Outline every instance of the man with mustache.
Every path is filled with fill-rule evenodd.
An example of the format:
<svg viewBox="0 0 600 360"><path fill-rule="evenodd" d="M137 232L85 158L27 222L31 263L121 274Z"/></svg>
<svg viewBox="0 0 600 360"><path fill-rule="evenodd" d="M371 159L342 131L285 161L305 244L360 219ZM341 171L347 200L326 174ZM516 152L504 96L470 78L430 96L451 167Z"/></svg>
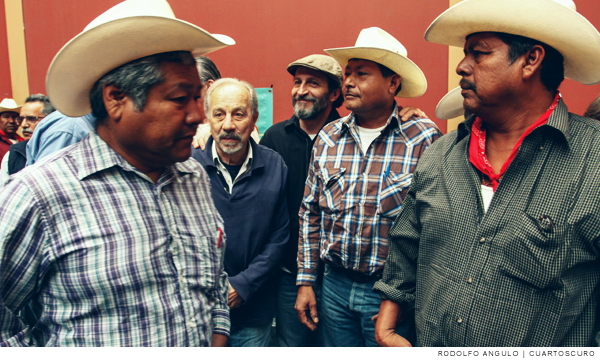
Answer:
<svg viewBox="0 0 600 360"><path fill-rule="evenodd" d="M82 116L91 112L97 120L94 129L82 140L17 173L0 193L0 346L224 346L229 335L228 282L223 267L224 246L223 222L210 196L210 182L201 166L190 157L192 138L204 115L197 102L202 86L193 54L204 54L235 44L230 37L210 33L190 23L177 19L165 0L127 0L102 13L57 53L47 73L47 91L52 103L60 112L69 116ZM28 320L18 315L30 302L36 319ZM97 56L100 49L111 56Z"/></svg>
<svg viewBox="0 0 600 360"><path fill-rule="evenodd" d="M18 118L21 107L17 105L13 99L5 98L0 103L0 157L3 157L9 150L10 146L24 140L24 139L16 133L19 126L19 122Z"/></svg>
<svg viewBox="0 0 600 360"><path fill-rule="evenodd" d="M381 299L370 289L380 277L387 255L387 241L388 231L400 209L419 157L441 134L432 121L415 116L403 121L394 97L418 97L426 91L425 74L407 57L405 48L391 35L379 28L369 28L361 31L355 47L324 50L346 68L342 90L347 108L352 111L350 115L326 125L319 133L314 147L300 212L300 225L297 285L299 285L296 309L299 317L308 328L322 327L324 346L376 346L372 318L377 315ZM314 286L321 260L325 263L320 310L315 307ZM402 327L406 336L412 331L411 318Z"/></svg>
<svg viewBox="0 0 600 360"><path fill-rule="evenodd" d="M2 164L0 167L0 187L8 181L9 176L23 169L26 164L26 147L32 135L34 130L41 120L55 110L48 97L42 94L33 94L26 98L24 105L21 108L19 117L17 119L22 126L22 132L25 140L16 144L11 145L9 150L2 159Z"/></svg>
<svg viewBox="0 0 600 360"><path fill-rule="evenodd" d="M419 346L498 347L588 347L600 345L600 186L600 122L570 113L558 90L565 77L586 84L600 83L600 32L577 11L572 0L467 0L453 6L437 18L426 31L425 39L431 42L464 48L464 57L457 67L465 110L472 114L457 129L438 140L421 158L399 216L390 232L390 249L382 280L373 287L383 298L376 329L377 340L383 346L410 346L406 339L393 331L400 317L414 312Z"/></svg>
<svg viewBox="0 0 600 360"><path fill-rule="evenodd" d="M258 101L255 89L245 81L229 78L223 78L216 81L208 88L204 105L212 136L208 140L204 149L192 149L192 156L203 166L211 180L213 201L224 220L228 242L225 254L224 264L230 283L228 304L230 308L231 326L229 346L268 346L270 339L272 321L276 314L275 297L277 271L289 238L289 220L286 197L287 169L280 155L274 151L256 143L251 137L258 115Z"/></svg>

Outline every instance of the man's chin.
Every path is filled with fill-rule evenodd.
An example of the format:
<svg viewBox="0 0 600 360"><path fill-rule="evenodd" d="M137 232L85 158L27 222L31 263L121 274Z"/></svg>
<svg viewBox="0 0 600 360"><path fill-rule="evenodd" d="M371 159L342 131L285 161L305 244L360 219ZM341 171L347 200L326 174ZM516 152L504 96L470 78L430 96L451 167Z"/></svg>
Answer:
<svg viewBox="0 0 600 360"><path fill-rule="evenodd" d="M29 133L23 132L23 138L26 140L30 140L32 136L32 133Z"/></svg>

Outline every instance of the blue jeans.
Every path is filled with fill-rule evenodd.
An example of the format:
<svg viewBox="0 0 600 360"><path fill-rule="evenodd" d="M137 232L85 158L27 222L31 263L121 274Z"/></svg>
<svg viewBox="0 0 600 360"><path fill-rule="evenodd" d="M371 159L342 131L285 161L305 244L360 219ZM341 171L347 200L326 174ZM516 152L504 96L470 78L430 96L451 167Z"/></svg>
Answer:
<svg viewBox="0 0 600 360"><path fill-rule="evenodd" d="M271 321L265 325L256 327L242 327L231 324L230 335L228 342L228 347L265 347L269 346L272 323Z"/></svg>
<svg viewBox="0 0 600 360"><path fill-rule="evenodd" d="M276 297L277 309L276 326L276 330L279 346L284 347L313 347L318 345L317 339L321 337L319 336L321 329L318 324L317 330L313 332L301 323L294 308L296 301L298 290L296 283L296 274L290 274L282 270ZM317 301L317 311L320 312L320 284L317 284L314 289Z"/></svg>
<svg viewBox="0 0 600 360"><path fill-rule="evenodd" d="M371 319L374 315L378 314L381 301L380 296L372 291L375 281L364 283L358 283L354 282L344 275L334 271L326 264L323 281L321 309L319 313L320 325L324 327L323 336L324 346L331 347L354 347L377 346L375 339L375 326ZM395 328L397 333L413 343L413 327L409 321Z"/></svg>

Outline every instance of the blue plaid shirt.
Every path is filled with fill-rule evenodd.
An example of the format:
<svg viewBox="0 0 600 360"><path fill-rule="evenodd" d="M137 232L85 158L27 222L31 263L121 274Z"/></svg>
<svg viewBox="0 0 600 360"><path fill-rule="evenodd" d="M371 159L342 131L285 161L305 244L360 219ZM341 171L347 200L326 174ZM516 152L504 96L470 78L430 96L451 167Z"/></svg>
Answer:
<svg viewBox="0 0 600 360"><path fill-rule="evenodd" d="M210 346L213 333L229 335L229 314L227 305L228 283L223 267L224 239L219 243L219 228L223 228L222 219L213 205L208 177L200 165L192 159L166 167L156 184L129 164L92 131L85 139L18 173L0 193L0 346ZM31 301L39 317L36 324L28 324L15 314Z"/></svg>
<svg viewBox="0 0 600 360"><path fill-rule="evenodd" d="M370 275L381 272L388 253L388 232L399 211L412 179L412 174L423 151L441 135L438 128L431 120L414 117L405 122L399 123L398 108L396 105L381 134L372 143L365 154L362 150L356 122L353 114L326 125L319 133L314 147L302 204L299 213L300 220L297 285L314 285L320 258L330 264Z"/></svg>

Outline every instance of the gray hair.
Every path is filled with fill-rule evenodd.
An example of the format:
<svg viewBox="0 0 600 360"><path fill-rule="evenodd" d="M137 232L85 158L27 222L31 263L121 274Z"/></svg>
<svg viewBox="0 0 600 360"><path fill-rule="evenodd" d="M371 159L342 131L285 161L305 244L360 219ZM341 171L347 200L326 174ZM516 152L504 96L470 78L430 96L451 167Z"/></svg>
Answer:
<svg viewBox="0 0 600 360"><path fill-rule="evenodd" d="M51 103L49 97L43 94L32 94L26 98L25 103L36 102L41 102L43 105L42 113L44 117L55 111L54 107Z"/></svg>
<svg viewBox="0 0 600 360"><path fill-rule="evenodd" d="M93 114L100 122L108 117L103 98L103 88L108 85L112 85L116 87L132 100L137 111L142 112L147 102L148 94L151 88L161 83L165 80L161 67L161 63L170 62L193 66L196 65L195 59L189 51L176 51L157 54L141 58L122 65L112 70L104 75L95 83L90 92L90 101Z"/></svg>
<svg viewBox="0 0 600 360"><path fill-rule="evenodd" d="M205 56L201 56L195 58L200 77L202 82L204 86L209 79L215 81L221 79L221 75L218 69L214 63L211 59Z"/></svg>
<svg viewBox="0 0 600 360"><path fill-rule="evenodd" d="M252 115L258 114L258 103L257 94L255 89L252 85L245 81L234 78L221 78L213 83L208 90L204 102L204 106L206 115L210 118L210 101L212 92L222 85L240 85L244 87L248 92L249 97L249 101L251 105L252 111Z"/></svg>

